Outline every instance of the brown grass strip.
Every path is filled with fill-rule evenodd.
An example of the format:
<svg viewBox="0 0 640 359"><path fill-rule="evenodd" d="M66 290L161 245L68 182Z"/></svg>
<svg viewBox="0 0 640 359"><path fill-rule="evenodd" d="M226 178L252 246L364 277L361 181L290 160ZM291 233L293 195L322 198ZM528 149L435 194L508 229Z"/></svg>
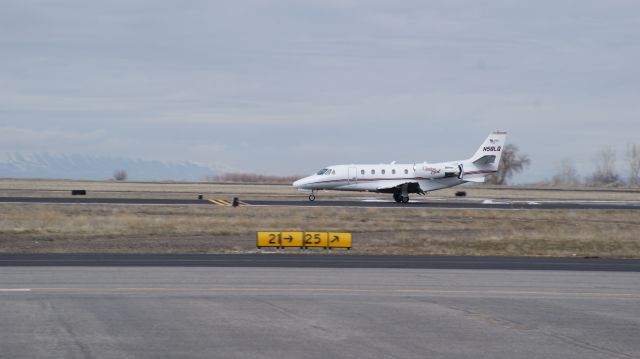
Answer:
<svg viewBox="0 0 640 359"><path fill-rule="evenodd" d="M591 256L625 258L640 258L640 214L634 211L606 210L551 211L539 210L523 211L415 209L335 208L282 208L209 206L205 207L171 206L39 205L22 205L2 204L0 208L0 252L12 253L208 253L255 251L255 232L264 230L323 231L345 231L354 233L354 253L382 254L497 255L533 256Z"/></svg>

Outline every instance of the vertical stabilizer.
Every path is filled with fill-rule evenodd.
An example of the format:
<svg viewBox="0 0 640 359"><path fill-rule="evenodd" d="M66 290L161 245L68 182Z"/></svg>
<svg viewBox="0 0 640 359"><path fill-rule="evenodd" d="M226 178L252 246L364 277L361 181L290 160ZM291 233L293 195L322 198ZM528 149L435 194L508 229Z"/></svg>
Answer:
<svg viewBox="0 0 640 359"><path fill-rule="evenodd" d="M470 181L477 178L476 182L482 182L481 179L483 180L486 175L497 172L503 150L506 143L507 132L503 131L494 131L488 136L473 156L465 163L464 170L464 179Z"/></svg>
<svg viewBox="0 0 640 359"><path fill-rule="evenodd" d="M499 163L503 148L504 148L506 141L507 132L503 131L494 131L488 136L479 148L471 159L472 162L478 161L484 157L491 156L496 156L495 161L496 167L498 163Z"/></svg>

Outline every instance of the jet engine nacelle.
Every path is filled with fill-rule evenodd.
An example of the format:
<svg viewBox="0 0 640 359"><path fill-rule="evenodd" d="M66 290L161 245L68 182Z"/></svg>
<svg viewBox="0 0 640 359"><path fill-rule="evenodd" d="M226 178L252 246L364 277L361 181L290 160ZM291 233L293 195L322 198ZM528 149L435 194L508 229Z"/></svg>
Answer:
<svg viewBox="0 0 640 359"><path fill-rule="evenodd" d="M461 172L460 166L456 165L444 165L442 164L434 165L426 163L415 165L415 171L418 176L425 178L435 179L442 178L456 177L460 178Z"/></svg>

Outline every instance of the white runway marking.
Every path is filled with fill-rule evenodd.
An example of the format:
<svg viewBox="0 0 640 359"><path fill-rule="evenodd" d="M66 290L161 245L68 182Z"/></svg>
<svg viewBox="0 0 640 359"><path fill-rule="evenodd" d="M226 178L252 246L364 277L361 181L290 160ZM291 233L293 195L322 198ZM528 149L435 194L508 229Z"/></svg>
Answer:
<svg viewBox="0 0 640 359"><path fill-rule="evenodd" d="M31 291L31 289L25 288L0 288L0 292L27 292Z"/></svg>
<svg viewBox="0 0 640 359"><path fill-rule="evenodd" d="M487 199L482 202L482 204L509 204L509 202L497 202L492 199Z"/></svg>

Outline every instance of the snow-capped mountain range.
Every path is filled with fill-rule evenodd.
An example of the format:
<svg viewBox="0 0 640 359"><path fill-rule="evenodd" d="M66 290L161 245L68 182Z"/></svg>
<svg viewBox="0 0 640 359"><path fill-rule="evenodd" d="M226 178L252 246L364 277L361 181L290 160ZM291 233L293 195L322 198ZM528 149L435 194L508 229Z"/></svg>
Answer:
<svg viewBox="0 0 640 359"><path fill-rule="evenodd" d="M197 181L202 180L207 176L215 175L224 172L223 166L215 167L187 161L179 162L171 162L155 160L132 159L132 158L83 155L68 155L44 153L8 153L0 156L0 177L7 178L33 178L103 180L113 178L115 170L126 170L129 180L140 181L168 180L181 181Z"/></svg>

